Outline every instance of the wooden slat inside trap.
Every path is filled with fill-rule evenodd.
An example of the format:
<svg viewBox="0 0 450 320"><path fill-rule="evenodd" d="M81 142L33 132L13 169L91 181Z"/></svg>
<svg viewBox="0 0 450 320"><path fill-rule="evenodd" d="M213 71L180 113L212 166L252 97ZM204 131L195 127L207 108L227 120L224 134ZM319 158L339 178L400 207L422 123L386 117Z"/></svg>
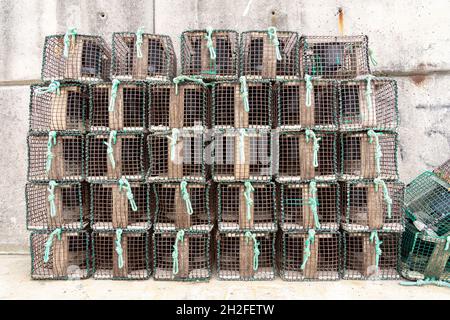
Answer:
<svg viewBox="0 0 450 320"><path fill-rule="evenodd" d="M80 87L76 86L65 86L60 89L60 93L59 95L55 93L51 95L50 126L50 130L60 130L75 129L72 125L72 121L76 121L77 123L76 129L81 130L83 129L83 125L81 117L81 100L75 99L75 101L71 101L75 97L79 97L81 93ZM78 114L79 114L80 119L71 119L71 117Z"/></svg>

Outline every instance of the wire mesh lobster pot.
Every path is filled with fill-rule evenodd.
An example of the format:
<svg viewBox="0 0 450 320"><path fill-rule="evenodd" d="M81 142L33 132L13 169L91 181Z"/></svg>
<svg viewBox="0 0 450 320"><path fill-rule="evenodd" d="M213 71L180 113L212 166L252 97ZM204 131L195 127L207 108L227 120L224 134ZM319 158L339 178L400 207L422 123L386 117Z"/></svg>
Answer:
<svg viewBox="0 0 450 320"><path fill-rule="evenodd" d="M341 253L341 236L339 232L335 231L333 232L318 232L310 239L308 232L282 232L280 242L280 256L278 260L281 278L287 281L330 280L338 280L340 277L340 269L341 265L340 261Z"/></svg>
<svg viewBox="0 0 450 320"><path fill-rule="evenodd" d="M407 223L405 230L402 236L401 253L401 262L400 271L403 277L412 280L435 279L450 282L450 251L448 247L448 239L445 237L439 237L430 235L425 231L419 231L412 223Z"/></svg>
<svg viewBox="0 0 450 320"><path fill-rule="evenodd" d="M151 83L149 91L150 98L149 113L149 127L151 131L164 130L169 130L173 128L198 129L202 129L206 125L205 121L208 97L208 92L205 86L195 83L182 83L175 85L168 83Z"/></svg>
<svg viewBox="0 0 450 320"><path fill-rule="evenodd" d="M335 179L337 171L336 150L337 137L335 132L315 131L309 130L309 133L304 131L300 132L280 132L278 140L278 165L277 182L283 182L304 181L314 179L321 181L330 181Z"/></svg>
<svg viewBox="0 0 450 320"><path fill-rule="evenodd" d="M397 84L395 80L387 78L372 78L372 76L367 76L367 78L358 80L347 80L341 81L339 86L340 124L341 130L351 131L352 130L359 130L371 128L379 130L393 131L397 129L399 116L398 112L397 95Z"/></svg>
<svg viewBox="0 0 450 320"><path fill-rule="evenodd" d="M415 225L421 230L426 230L430 235L437 236L446 236L450 235L450 184L442 180L433 172L427 171L417 177L405 188L404 207L407 215L413 220Z"/></svg>
<svg viewBox="0 0 450 320"><path fill-rule="evenodd" d="M90 131L96 131L120 130L129 131L143 131L146 125L145 119L146 101L146 86L144 82L133 81L118 82L117 88L114 84L104 82L90 86L90 109L89 113L90 119Z"/></svg>
<svg viewBox="0 0 450 320"><path fill-rule="evenodd" d="M438 167L434 169L434 173L442 179L448 183L450 183L450 159Z"/></svg>
<svg viewBox="0 0 450 320"><path fill-rule="evenodd" d="M110 182L108 183L90 184L91 218L92 228L95 230L107 231L119 228L125 230L147 230L151 225L149 202L149 191L147 185L143 183L135 182L129 183L131 190L132 200L128 196L127 190L117 182Z"/></svg>
<svg viewBox="0 0 450 320"><path fill-rule="evenodd" d="M214 84L213 91L213 127L218 129L235 128L271 128L272 120L271 110L272 108L272 86L270 81L260 80L249 80L244 86L238 82L219 82ZM240 92L244 87L247 92L247 98ZM245 109L248 102L248 110Z"/></svg>
<svg viewBox="0 0 450 320"><path fill-rule="evenodd" d="M30 236L30 243L32 263L31 278L38 280L48 279L55 280L72 280L88 278L90 275L90 267L89 234L87 231L61 231L61 229L56 229L53 231L33 231Z"/></svg>
<svg viewBox="0 0 450 320"><path fill-rule="evenodd" d="M149 134L148 139L148 143L150 166L147 176L147 181L178 181L182 180L191 181L205 181L205 174L203 153L204 147L204 143L203 132L198 130L172 129L172 131L162 131Z"/></svg>
<svg viewBox="0 0 450 320"><path fill-rule="evenodd" d="M311 79L312 87L309 94L306 88L307 86L305 80L296 80L280 82L277 88L278 127L283 130L297 130L309 128L317 130L337 130L337 107L338 101L337 86L337 82L333 80Z"/></svg>
<svg viewBox="0 0 450 320"><path fill-rule="evenodd" d="M323 78L342 79L354 78L361 75L370 74L368 55L368 38L363 34L358 36L302 36L300 39L300 57L301 73L302 77L306 74Z"/></svg>
<svg viewBox="0 0 450 320"><path fill-rule="evenodd" d="M85 125L86 113L89 95L87 86L78 82L64 83L59 85L59 89L55 92L46 92L47 84L39 84L31 86L30 117L30 131L42 131L46 132L51 131L85 131Z"/></svg>
<svg viewBox="0 0 450 320"><path fill-rule="evenodd" d="M238 183L234 183L219 183L218 187L219 207L218 205L219 226L219 230L223 232L227 232L243 230L266 231L276 232L277 228L276 211L275 184L271 182L257 183Z"/></svg>
<svg viewBox="0 0 450 320"><path fill-rule="evenodd" d="M164 81L171 80L176 74L176 57L172 42L169 36L144 33L142 35L142 41L138 57L138 49L137 45L139 42L135 33L123 32L115 32L112 38L112 49L113 53L111 73L114 78L123 79L155 80Z"/></svg>
<svg viewBox="0 0 450 320"><path fill-rule="evenodd" d="M293 79L297 77L299 73L298 66L298 36L297 32L281 31L276 32L279 44L278 46L280 55L277 57L277 44L271 39L268 31L248 31L241 34L241 74L247 77L252 78L279 79Z"/></svg>
<svg viewBox="0 0 450 320"><path fill-rule="evenodd" d="M89 205L86 185L77 182L57 183L53 181L49 183L26 183L27 228L30 230L52 230L59 227L63 230L80 230L85 228L89 221Z"/></svg>
<svg viewBox="0 0 450 320"><path fill-rule="evenodd" d="M378 230L401 232L404 230L404 222L402 208L403 203L404 187L403 183L396 181L389 182L367 181L353 181L342 183L342 225L343 229L350 232ZM383 183L387 187L384 189Z"/></svg>
<svg viewBox="0 0 450 320"><path fill-rule="evenodd" d="M218 267L218 276L220 280L273 280L275 276L275 238L276 234L272 232L248 232L222 232L218 233L217 245L218 253L217 259Z"/></svg>
<svg viewBox="0 0 450 320"><path fill-rule="evenodd" d="M135 280L149 279L151 272L150 266L151 264L151 238L149 231L116 229L116 231L93 231L92 235L93 265L93 279Z"/></svg>
<svg viewBox="0 0 450 320"><path fill-rule="evenodd" d="M390 280L399 278L398 269L400 254L400 247L401 233L372 231L373 232L343 232L344 255L343 274L343 279L352 279L363 280L367 279ZM376 233L377 237L372 236L372 233Z"/></svg>
<svg viewBox="0 0 450 320"><path fill-rule="evenodd" d="M271 135L269 130L261 129L229 129L227 130L215 130L213 133L213 156L212 167L213 179L216 181L244 181L248 180L255 181L267 181L271 179L272 170L271 141Z"/></svg>
<svg viewBox="0 0 450 320"><path fill-rule="evenodd" d="M377 138L370 137L370 131L341 133L341 175L343 179L350 179L354 180L361 179L368 179L379 178L385 180L396 180L398 176L397 147L398 147L397 134L389 132L376 132Z"/></svg>
<svg viewBox="0 0 450 320"><path fill-rule="evenodd" d="M165 232L155 231L153 236L154 240L154 280L161 280L196 281L206 281L210 279L211 275L210 237L210 232L200 231L189 231L182 230Z"/></svg>
<svg viewBox="0 0 450 320"><path fill-rule="evenodd" d="M208 30L194 30L190 31L184 31L181 36L181 58L182 74L198 76L205 79L233 79L238 77L238 49L239 41L237 32L230 30L211 30L210 39L212 46L212 53L208 46L209 38Z"/></svg>
<svg viewBox="0 0 450 320"><path fill-rule="evenodd" d="M82 134L73 132L50 131L49 133L30 133L28 137L28 180L33 182L53 180L60 181L79 181L83 179L84 175L84 139Z"/></svg>
<svg viewBox="0 0 450 320"><path fill-rule="evenodd" d="M45 38L43 57L42 74L42 80L46 81L51 80L63 80L99 81L108 79L111 65L111 50L105 41L100 36L83 35L69 36L70 44L65 51L64 35L52 35ZM64 55L66 50L67 56Z"/></svg>
<svg viewBox="0 0 450 320"><path fill-rule="evenodd" d="M284 231L306 231L313 227L319 231L335 231L339 229L339 208L340 204L339 191L339 185L335 182L317 182L313 181L312 183L286 184L280 184L281 204L281 229Z"/></svg>
<svg viewBox="0 0 450 320"><path fill-rule="evenodd" d="M89 182L110 181L117 180L123 177L131 181L139 181L144 179L144 166L143 162L144 152L144 137L142 133L134 133L122 131L112 131L109 133L91 133L87 134L87 179ZM111 137L112 134L116 137Z"/></svg>

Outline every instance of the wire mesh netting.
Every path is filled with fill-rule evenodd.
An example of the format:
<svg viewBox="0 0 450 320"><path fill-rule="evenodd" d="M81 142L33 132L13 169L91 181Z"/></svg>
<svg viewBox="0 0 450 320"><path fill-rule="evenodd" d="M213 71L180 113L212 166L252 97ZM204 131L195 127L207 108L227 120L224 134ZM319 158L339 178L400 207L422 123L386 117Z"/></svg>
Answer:
<svg viewBox="0 0 450 320"><path fill-rule="evenodd" d="M250 78L281 79L292 79L298 76L298 35L296 32L282 31L277 32L274 28L270 28L266 31L249 31L241 33L241 46L240 50L241 62L241 74Z"/></svg>
<svg viewBox="0 0 450 320"><path fill-rule="evenodd" d="M367 36L361 35L359 36L302 36L300 39L300 65L302 78L306 74L323 78L340 79L354 78L361 75L365 75L370 73L368 57L368 40Z"/></svg>
<svg viewBox="0 0 450 320"><path fill-rule="evenodd" d="M138 33L122 32L113 33L112 42L112 49L113 54L111 71L112 77L123 79L156 80L171 80L176 74L176 57L172 42L169 36L144 33L136 32Z"/></svg>
<svg viewBox="0 0 450 320"><path fill-rule="evenodd" d="M182 74L187 75L193 75L208 79L230 79L237 78L238 74L238 49L239 41L237 32L230 30L194 30L183 32L181 36L181 58Z"/></svg>
<svg viewBox="0 0 450 320"><path fill-rule="evenodd" d="M142 231L118 229L114 231L106 232L93 231L92 235L93 265L93 279L137 280L148 279L151 273L150 264L151 266L151 237L148 231Z"/></svg>
<svg viewBox="0 0 450 320"><path fill-rule="evenodd" d="M116 79L114 83L105 82L98 84L90 85L90 103L89 118L91 131L100 131L117 130L136 131L143 130L146 125L145 119L146 101L146 86L144 82L121 82Z"/></svg>
<svg viewBox="0 0 450 320"><path fill-rule="evenodd" d="M161 232L155 231L154 236L154 280L202 281L208 280L211 276L210 236L210 232L200 231L189 231L181 229L177 231Z"/></svg>
<svg viewBox="0 0 450 320"><path fill-rule="evenodd" d="M69 34L67 32L66 36L62 35L58 35L46 36L45 41L43 55L42 76L42 80L46 81L51 80L60 80L64 79L68 80L95 81L107 80L109 77L111 62L111 51L107 44L102 38L98 36Z"/></svg>
<svg viewBox="0 0 450 320"><path fill-rule="evenodd" d="M434 169L435 174L448 183L450 183L450 159L438 167Z"/></svg>
<svg viewBox="0 0 450 320"><path fill-rule="evenodd" d="M45 279L62 280L67 279L74 280L87 278L90 274L90 268L89 259L90 255L89 246L89 235L88 231L68 232L56 229L52 231L33 231L30 236L30 242L32 265L31 275L33 279Z"/></svg>

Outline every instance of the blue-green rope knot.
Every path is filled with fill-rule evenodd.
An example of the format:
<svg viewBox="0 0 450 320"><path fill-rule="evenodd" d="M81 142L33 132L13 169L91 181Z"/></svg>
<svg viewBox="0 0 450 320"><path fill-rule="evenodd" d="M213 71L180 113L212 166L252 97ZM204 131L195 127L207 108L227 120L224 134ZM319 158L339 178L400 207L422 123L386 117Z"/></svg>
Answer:
<svg viewBox="0 0 450 320"><path fill-rule="evenodd" d="M316 135L312 130L308 129L305 131L306 139L306 143L310 143L309 142L310 137L313 141L313 165L315 168L318 167L318 152L320 148L319 141L322 139L317 137Z"/></svg>
<svg viewBox="0 0 450 320"><path fill-rule="evenodd" d="M51 232L45 244L45 248L44 259L43 258L44 263L47 263L49 259L50 251L52 247L53 243L53 239L55 235L59 238L57 239L61 241L61 232L62 232L61 228L57 228L52 232Z"/></svg>
<svg viewBox="0 0 450 320"><path fill-rule="evenodd" d="M179 262L178 258L179 254L178 249L178 244L180 241L184 243L184 239L185 231L183 230L179 230L177 233L174 245L173 246L172 258L173 260L173 268L172 272L174 275L178 274L179 270Z"/></svg>
<svg viewBox="0 0 450 320"><path fill-rule="evenodd" d="M167 136L167 137L170 141L170 158L172 162L174 162L176 158L176 147L179 137L180 131L178 128L174 128L173 127L171 136Z"/></svg>
<svg viewBox="0 0 450 320"><path fill-rule="evenodd" d="M445 287L450 288L450 283L449 283L445 281L435 279L437 278L431 277L433 278L425 278L424 280L420 280L409 282L411 281L406 281L400 282L400 285L407 286L418 286L431 285L435 285L441 287Z"/></svg>
<svg viewBox="0 0 450 320"><path fill-rule="evenodd" d="M374 77L373 75L367 75L366 78L366 88L365 92L367 107L368 111L370 112L372 108L372 87L371 82Z"/></svg>
<svg viewBox="0 0 450 320"><path fill-rule="evenodd" d="M238 129L239 135L239 155L241 164L245 162L245 149L244 151L245 143L245 136L248 136L248 130L243 128L239 128L241 129Z"/></svg>
<svg viewBox="0 0 450 320"><path fill-rule="evenodd" d="M375 154L374 154L376 169L377 175L380 175L381 170L380 167L380 163L382 155L381 144L380 146L379 140L379 136L383 134L381 133L376 133L375 131L371 130L369 130L367 134L368 134L369 138L369 142L371 145L375 139Z"/></svg>
<svg viewBox="0 0 450 320"><path fill-rule="evenodd" d="M373 66L377 66L378 63L377 62L374 57L374 54L372 49L370 49L368 50L370 61L373 65Z"/></svg>
<svg viewBox="0 0 450 320"><path fill-rule="evenodd" d="M175 77L173 80L174 85L175 83L175 94L178 95L178 84L186 81L191 81L204 86L208 85L202 80L202 79L191 76L179 75L181 76Z"/></svg>
<svg viewBox="0 0 450 320"><path fill-rule="evenodd" d="M375 230L371 232L370 237L370 242L375 243L375 255L376 253L375 261L375 265L378 270L379 264L379 260L382 253L381 247L382 241L379 240L378 234L379 233Z"/></svg>
<svg viewBox="0 0 450 320"><path fill-rule="evenodd" d="M118 256L118 268L121 269L122 269L124 264L123 255L123 250L122 245L121 243L123 230L119 228L117 229L116 230L116 235L115 246L115 250Z"/></svg>
<svg viewBox="0 0 450 320"><path fill-rule="evenodd" d="M47 189L49 193L48 197L48 201L50 204L50 216L55 218L56 214L55 195L54 192L56 186L58 186L58 185L54 180L50 180L48 189Z"/></svg>
<svg viewBox="0 0 450 320"><path fill-rule="evenodd" d="M270 27L267 30L269 38L274 46L275 46L276 54L276 59L279 61L283 60L282 59L280 51L279 42L277 34L277 30L276 27L272 27L274 26Z"/></svg>
<svg viewBox="0 0 450 320"><path fill-rule="evenodd" d="M301 270L304 270L306 266L307 260L308 262L310 255L311 257L311 247L310 249L311 244L314 244L315 238L315 230L313 229L309 229L308 232L308 236L305 242L304 249L303 262L301 266Z"/></svg>
<svg viewBox="0 0 450 320"><path fill-rule="evenodd" d="M46 173L48 174L51 168L52 162L53 157L54 159L54 154L52 153L52 149L56 144L56 135L57 135L56 131L50 131L48 136L47 149L46 158L47 156L46 165Z"/></svg>
<svg viewBox="0 0 450 320"><path fill-rule="evenodd" d="M259 243L256 238L256 235L250 232L251 231L246 231L245 233L246 241L247 245L250 239L251 240L253 241L253 269L255 272L258 268L259 262L260 249L259 248Z"/></svg>
<svg viewBox="0 0 450 320"><path fill-rule="evenodd" d="M137 206L135 202L131 187L128 181L125 177L123 177L118 181L119 185L119 192L121 192L123 188L126 192L126 195L133 211L137 211Z"/></svg>
<svg viewBox="0 0 450 320"><path fill-rule="evenodd" d="M312 103L312 95L313 85L311 79L312 81L312 76L307 74L306 73L304 78L305 82L306 90L305 103L306 107L311 107Z"/></svg>
<svg viewBox="0 0 450 320"><path fill-rule="evenodd" d="M207 41L207 48L209 49L210 57L211 60L215 60L216 58L216 54L215 50L213 46L213 42L212 38L213 28L210 26L206 28L206 34L205 38Z"/></svg>
<svg viewBox="0 0 450 320"><path fill-rule="evenodd" d="M41 87L37 88L35 92L40 95L40 94L49 93L56 93L59 97L60 93L60 82L56 80L52 80L48 87Z"/></svg>
<svg viewBox="0 0 450 320"><path fill-rule="evenodd" d="M137 31L135 35L136 35L136 42L137 58L141 58L143 57L142 50L143 39L144 27L139 27Z"/></svg>
<svg viewBox="0 0 450 320"><path fill-rule="evenodd" d="M118 88L120 84L120 80L116 79L115 78L112 82L111 94L109 106L108 111L110 112L114 112L117 95Z"/></svg>
<svg viewBox="0 0 450 320"><path fill-rule="evenodd" d="M64 36L64 47L63 54L64 58L68 58L69 54L70 42L71 38L74 43L76 41L77 29L75 28L69 28L66 32Z"/></svg>
<svg viewBox="0 0 450 320"><path fill-rule="evenodd" d="M389 192L386 184L385 181L379 178L375 178L374 180L375 186L375 191L378 192L378 188L381 184L382 187L384 200L386 202L387 210L387 217L390 219L392 216L392 204L393 202L389 194Z"/></svg>
<svg viewBox="0 0 450 320"><path fill-rule="evenodd" d="M246 181L244 184L245 188L244 195L246 203L246 216L248 221L252 220L251 219L251 207L253 206L254 202L252 198L251 197L251 192L252 194L255 190L250 181Z"/></svg>
<svg viewBox="0 0 450 320"><path fill-rule="evenodd" d="M446 251L450 250L450 236L447 236L446 238L446 242L445 246L444 251Z"/></svg>
<svg viewBox="0 0 450 320"><path fill-rule="evenodd" d="M248 86L246 81L246 77L245 76L241 76L239 79L240 83L240 94L243 101L244 108L245 112L249 112L248 90Z"/></svg>
<svg viewBox="0 0 450 320"><path fill-rule="evenodd" d="M184 179L180 184L180 188L182 199L184 200L186 208L187 213L190 215L194 214L193 213L193 211L192 204L190 199L190 195L187 189L187 183Z"/></svg>
<svg viewBox="0 0 450 320"><path fill-rule="evenodd" d="M317 186L316 182L312 180L309 184L309 196L308 203L310 207L313 214L315 227L318 230L321 226L319 219L318 212Z"/></svg>
<svg viewBox="0 0 450 320"><path fill-rule="evenodd" d="M103 142L107 147L107 154L108 158L111 163L112 168L115 169L115 163L113 145L115 145L117 141L117 131L115 130L111 130L109 136L108 142L104 141Z"/></svg>

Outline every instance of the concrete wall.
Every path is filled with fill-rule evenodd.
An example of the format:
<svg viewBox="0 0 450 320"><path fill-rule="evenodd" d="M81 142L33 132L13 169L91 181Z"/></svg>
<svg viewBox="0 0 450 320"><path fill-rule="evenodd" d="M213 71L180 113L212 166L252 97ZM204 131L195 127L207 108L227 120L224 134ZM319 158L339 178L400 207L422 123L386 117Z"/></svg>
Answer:
<svg viewBox="0 0 450 320"><path fill-rule="evenodd" d="M206 0L80 0L0 0L0 140L2 181L0 185L0 251L26 251L28 244L28 233L25 228L24 186L26 182L26 136L28 125L28 112L29 84L38 81L40 74L42 48L46 34L64 33L68 26L76 26L80 33L100 34L110 42L112 31L133 31L144 25L147 31L171 35L178 55L180 45L179 36L183 30L193 28L204 28L209 25L215 28L231 28L240 31L255 29L264 29L271 25L309 35L337 35L337 16L338 6L344 9L344 30L346 34L367 34L378 63L375 72L395 77L398 81L401 119L400 138L400 178L406 182L425 169L430 169L450 157L450 16L448 0L409 1L375 0L351 0L347 1L331 0L316 1L300 0L236 0L232 1Z"/></svg>

